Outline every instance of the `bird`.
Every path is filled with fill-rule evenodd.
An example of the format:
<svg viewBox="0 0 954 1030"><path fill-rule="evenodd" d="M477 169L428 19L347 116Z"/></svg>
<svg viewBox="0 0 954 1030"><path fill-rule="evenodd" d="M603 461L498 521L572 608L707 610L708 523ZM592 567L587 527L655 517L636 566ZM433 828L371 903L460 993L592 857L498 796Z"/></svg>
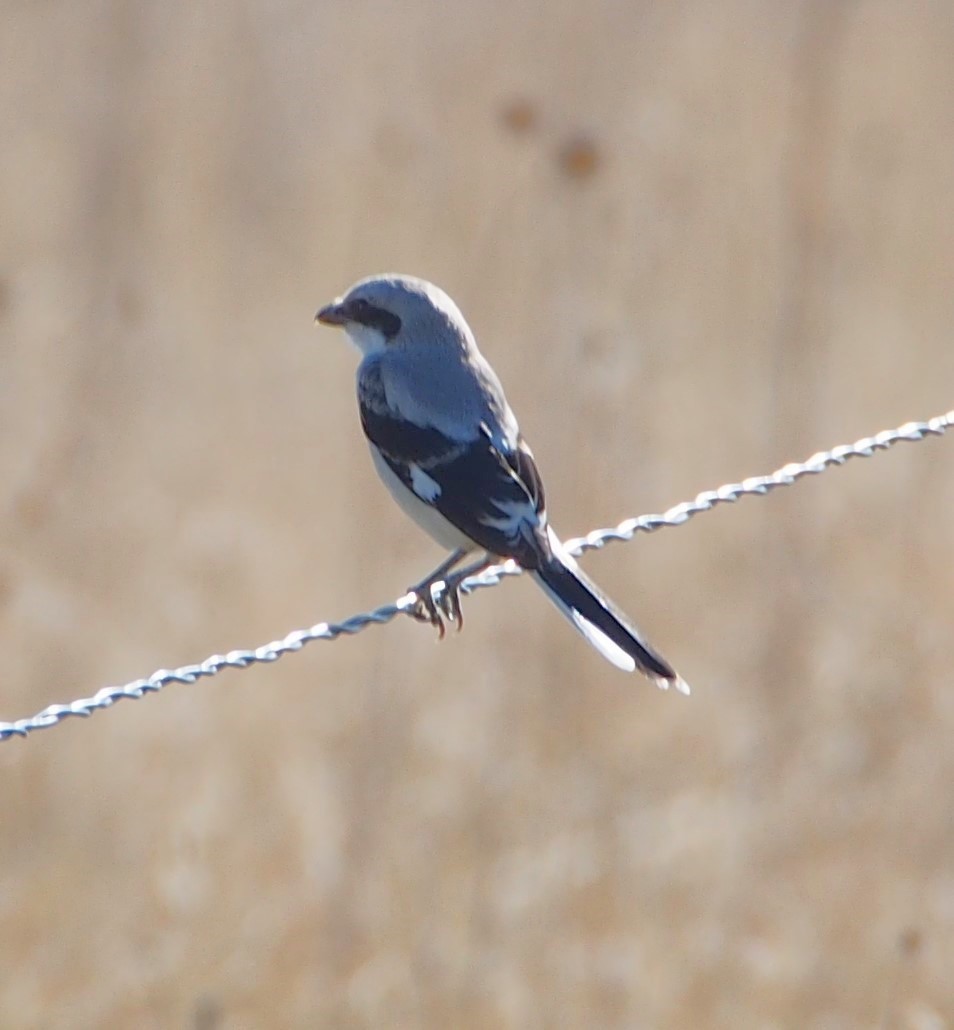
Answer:
<svg viewBox="0 0 954 1030"><path fill-rule="evenodd" d="M553 604L604 658L626 672L640 671L659 687L689 693L687 684L610 599L582 572L549 523L543 480L499 379L478 348L474 335L455 302L439 286L414 276L388 273L365 277L315 314L316 323L342 328L362 355L356 377L359 414L375 469L400 507L450 554L434 571L407 592L416 596L416 617L432 622L444 636L442 613L461 628L463 617L458 591L463 579L501 560L512 559L535 580ZM460 569L463 558L484 552L477 562Z"/></svg>

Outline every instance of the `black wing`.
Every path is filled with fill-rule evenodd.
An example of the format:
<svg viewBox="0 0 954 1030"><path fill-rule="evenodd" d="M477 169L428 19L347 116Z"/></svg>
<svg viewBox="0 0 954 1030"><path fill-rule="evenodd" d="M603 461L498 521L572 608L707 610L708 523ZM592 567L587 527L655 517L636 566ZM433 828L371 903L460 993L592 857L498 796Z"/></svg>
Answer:
<svg viewBox="0 0 954 1030"><path fill-rule="evenodd" d="M438 509L447 520L491 554L515 558L525 568L535 568L547 551L544 489L530 449L520 437L512 451L498 448L488 427L481 423L477 437L470 441L458 441L433 428L418 426L396 417L386 404L383 388L376 376L366 375L358 382L362 428L401 481L421 499ZM421 483L427 484L427 491L421 490Z"/></svg>

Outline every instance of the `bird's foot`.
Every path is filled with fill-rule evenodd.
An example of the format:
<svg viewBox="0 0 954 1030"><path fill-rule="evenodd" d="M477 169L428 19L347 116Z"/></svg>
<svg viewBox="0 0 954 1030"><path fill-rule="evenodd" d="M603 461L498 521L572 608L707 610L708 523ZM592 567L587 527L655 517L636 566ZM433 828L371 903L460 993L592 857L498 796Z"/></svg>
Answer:
<svg viewBox="0 0 954 1030"><path fill-rule="evenodd" d="M417 599L415 605L409 609L409 614L418 621L429 623L437 629L439 641L445 637L445 619L455 624L458 631L463 627L463 617L458 584L442 579L435 581L422 583L409 588L408 592L415 594Z"/></svg>
<svg viewBox="0 0 954 1030"><path fill-rule="evenodd" d="M408 593L416 594L416 600L413 606L407 609L408 614L419 622L431 623L437 630L439 639L443 639L445 632L444 622L437 604L434 599L429 585L419 586L408 589Z"/></svg>

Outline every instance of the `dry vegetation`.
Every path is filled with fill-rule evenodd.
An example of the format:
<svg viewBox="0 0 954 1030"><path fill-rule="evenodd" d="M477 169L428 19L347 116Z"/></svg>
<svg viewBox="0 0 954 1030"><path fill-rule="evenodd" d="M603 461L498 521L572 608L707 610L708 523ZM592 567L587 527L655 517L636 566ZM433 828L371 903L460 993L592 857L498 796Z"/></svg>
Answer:
<svg viewBox="0 0 954 1030"><path fill-rule="evenodd" d="M312 311L360 274L392 268L434 278L458 300L504 379L548 480L555 524L567 535L646 511L864 433L950 408L954 378L954 7L926 2L414 3L51 3L6 3L0 33L0 321L2 718L390 599L438 558L435 548L394 508L372 474L353 409L353 355L338 335L311 327ZM9 1028L291 1027L938 1028L954 1025L954 440L911 446L587 559L587 564L695 685L692 699L663 695L599 662L525 581L474 598L465 634L436 646L428 629L403 621L283 661L167 693L0 747L0 1027Z"/></svg>

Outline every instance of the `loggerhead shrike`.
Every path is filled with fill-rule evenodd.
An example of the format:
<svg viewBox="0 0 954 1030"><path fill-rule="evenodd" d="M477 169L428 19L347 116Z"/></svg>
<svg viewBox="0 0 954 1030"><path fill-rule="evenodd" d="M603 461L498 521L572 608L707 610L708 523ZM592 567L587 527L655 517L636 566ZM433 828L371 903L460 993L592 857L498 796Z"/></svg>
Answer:
<svg viewBox="0 0 954 1030"><path fill-rule="evenodd" d="M638 669L664 689L673 686L687 694L689 688L664 658L654 651L618 608L581 572L548 523L542 479L497 377L478 349L472 332L451 297L428 281L390 273L360 280L343 296L317 311L317 322L342 327L363 355L356 377L361 420L376 470L400 506L451 555L430 576L411 589L419 599L418 616L434 623L444 633L437 605L461 628L458 588L464 577L505 557L527 570L561 612L601 655L625 672ZM485 551L481 562L448 575L468 554ZM435 603L431 588L437 588L439 601Z"/></svg>

